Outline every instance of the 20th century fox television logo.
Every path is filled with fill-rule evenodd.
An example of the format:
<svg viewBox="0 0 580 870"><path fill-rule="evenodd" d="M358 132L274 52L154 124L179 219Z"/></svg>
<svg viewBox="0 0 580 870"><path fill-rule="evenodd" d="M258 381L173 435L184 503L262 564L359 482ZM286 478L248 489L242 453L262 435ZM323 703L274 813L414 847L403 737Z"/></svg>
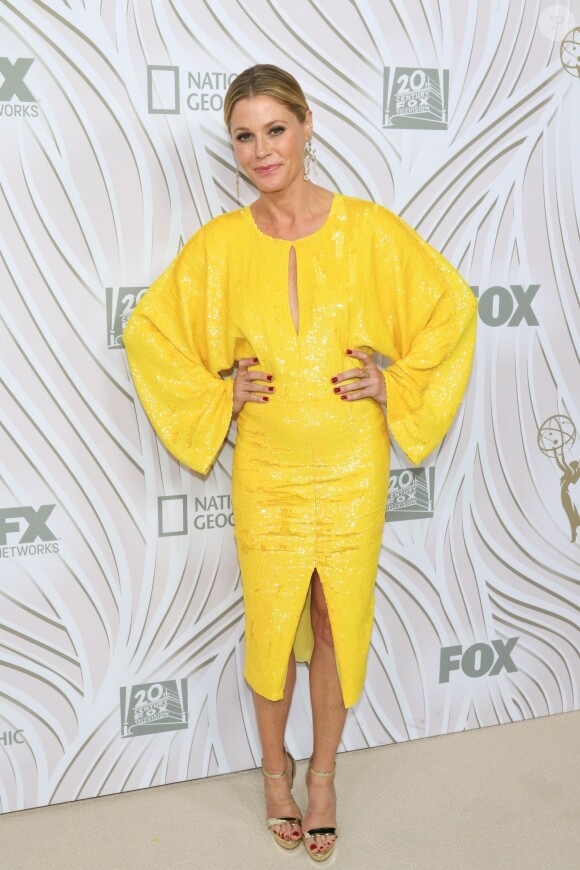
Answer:
<svg viewBox="0 0 580 870"><path fill-rule="evenodd" d="M391 469L386 517L387 522L429 518L433 517L434 501L435 467L426 467L399 469Z"/></svg>
<svg viewBox="0 0 580 870"><path fill-rule="evenodd" d="M148 287L125 287L106 287L107 340L107 348L112 349L123 349L122 335L128 320L135 307L146 291Z"/></svg>
<svg viewBox="0 0 580 870"><path fill-rule="evenodd" d="M384 67L383 105L383 127L403 129L434 129L443 130L447 129L448 115L449 71L435 68L399 67L392 68Z"/></svg>
<svg viewBox="0 0 580 870"><path fill-rule="evenodd" d="M168 731L188 729L188 706L187 679L160 681L154 683L138 684L120 689L120 699L122 726L122 737L132 737Z"/></svg>

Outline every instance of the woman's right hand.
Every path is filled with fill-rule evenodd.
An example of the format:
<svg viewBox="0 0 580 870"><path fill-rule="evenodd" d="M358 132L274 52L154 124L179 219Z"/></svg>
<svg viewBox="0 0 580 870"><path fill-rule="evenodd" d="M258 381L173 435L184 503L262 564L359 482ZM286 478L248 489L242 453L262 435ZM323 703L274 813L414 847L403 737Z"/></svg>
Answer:
<svg viewBox="0 0 580 870"><path fill-rule="evenodd" d="M244 358L239 360L237 376L234 380L233 395L233 414L234 418L238 415L246 401L261 402L268 402L268 393L273 393L275 388L271 386L255 383L258 381L265 381L269 382L273 381L273 375L260 371L248 371L249 366L255 365L259 362L258 358Z"/></svg>

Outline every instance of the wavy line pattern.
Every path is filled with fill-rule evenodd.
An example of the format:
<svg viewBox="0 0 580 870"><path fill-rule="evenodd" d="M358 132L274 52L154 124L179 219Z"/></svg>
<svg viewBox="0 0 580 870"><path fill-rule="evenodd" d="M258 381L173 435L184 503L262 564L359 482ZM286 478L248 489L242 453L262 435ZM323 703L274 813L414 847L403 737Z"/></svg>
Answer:
<svg viewBox="0 0 580 870"><path fill-rule="evenodd" d="M560 42L546 32L543 2L484 4L415 0L404 4L351 0L322 5L309 0L228 0L84 3L80 0L5 0L0 15L0 56L7 56L14 96L0 103L3 155L0 165L0 350L2 462L0 497L0 807L3 812L253 767L261 757L250 693L243 679L243 608L229 503L235 425L206 480L176 463L158 443L135 396L122 351L108 347L107 335L123 318L105 302L151 283L201 223L236 206L233 155L219 112L224 75L267 60L296 73L314 110L320 185L384 203L414 226L478 288L481 314L476 363L465 402L444 442L428 462L435 467L434 515L385 525L376 590L376 616L365 693L348 717L341 748L349 750L573 710L579 707L579 552L568 521L580 511L579 449L570 436L561 451L538 449L538 428L554 414L579 426L578 173L573 171L580 122L574 101L580 82L560 64ZM415 66L449 71L448 130L383 128L383 69ZM469 676L482 667L483 647L440 683L440 648L514 639L514 670ZM308 670L301 665L288 730L288 745L300 758L310 754ZM147 93L147 65L176 67L180 94L174 115L148 111L173 99L171 71ZM23 80L36 100L23 112L15 60L34 59ZM28 550L19 543L31 521L41 533ZM256 194L244 178L240 197L247 204ZM188 74L201 81L207 72L217 86L195 86ZM184 502L185 496L189 534L179 534ZM405 459L394 444L393 467L405 468ZM38 509L53 505L42 526ZM188 727L174 728L184 711Z"/></svg>

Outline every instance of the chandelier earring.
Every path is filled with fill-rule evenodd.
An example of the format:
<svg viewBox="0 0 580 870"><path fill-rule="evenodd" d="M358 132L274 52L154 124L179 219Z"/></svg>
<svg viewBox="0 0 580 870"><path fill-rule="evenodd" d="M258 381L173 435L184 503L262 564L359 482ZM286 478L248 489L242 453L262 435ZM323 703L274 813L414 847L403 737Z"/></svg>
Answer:
<svg viewBox="0 0 580 870"><path fill-rule="evenodd" d="M236 194L238 205L240 205L240 176L239 165L240 164L236 163Z"/></svg>
<svg viewBox="0 0 580 870"><path fill-rule="evenodd" d="M312 165L318 165L318 160L316 155L316 151L312 144L312 137L310 137L305 144L304 157L305 155L304 176L304 180L309 182Z"/></svg>

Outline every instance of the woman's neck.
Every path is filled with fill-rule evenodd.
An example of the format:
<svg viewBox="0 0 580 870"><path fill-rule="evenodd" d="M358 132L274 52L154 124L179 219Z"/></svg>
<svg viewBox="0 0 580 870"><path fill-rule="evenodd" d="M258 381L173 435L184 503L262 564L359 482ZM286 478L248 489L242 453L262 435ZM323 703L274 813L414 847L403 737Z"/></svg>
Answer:
<svg viewBox="0 0 580 870"><path fill-rule="evenodd" d="M260 195L259 199L252 204L251 209L254 219L259 226L263 226L275 231L284 231L309 222L327 214L332 202L333 193L310 182L301 181L301 184L293 185L284 190Z"/></svg>

